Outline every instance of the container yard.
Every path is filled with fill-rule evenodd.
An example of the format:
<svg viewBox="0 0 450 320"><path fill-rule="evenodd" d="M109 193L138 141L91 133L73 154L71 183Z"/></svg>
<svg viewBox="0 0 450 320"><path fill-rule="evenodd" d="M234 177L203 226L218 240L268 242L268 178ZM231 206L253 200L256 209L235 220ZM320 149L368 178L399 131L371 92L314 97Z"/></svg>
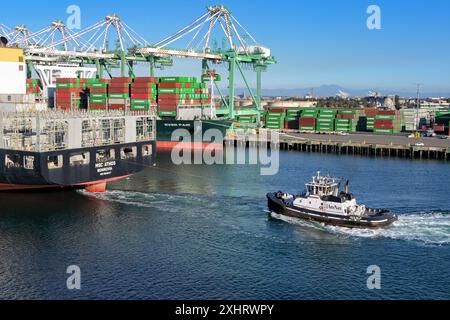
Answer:
<svg viewBox="0 0 450 320"><path fill-rule="evenodd" d="M431 130L438 135L449 135L450 111L440 110L427 110L426 112L420 109L393 110L373 109L340 109L318 108L277 108L268 108L264 120L265 128L274 130L285 131L315 132L322 133L353 133L357 132L372 133L378 135L395 135L404 132L414 132Z"/></svg>

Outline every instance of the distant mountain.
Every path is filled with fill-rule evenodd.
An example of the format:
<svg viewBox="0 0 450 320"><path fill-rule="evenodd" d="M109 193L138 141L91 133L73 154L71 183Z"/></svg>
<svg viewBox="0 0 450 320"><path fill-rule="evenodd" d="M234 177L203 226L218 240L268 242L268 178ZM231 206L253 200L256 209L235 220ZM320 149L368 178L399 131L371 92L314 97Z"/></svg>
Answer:
<svg viewBox="0 0 450 320"><path fill-rule="evenodd" d="M375 91L372 89L355 89L347 88L337 85L324 85L313 88L315 96L322 97L326 97L335 96L339 93L346 93L352 97L366 97L370 91ZM307 88L281 89L263 89L263 96L286 96L293 97L297 96L302 97L311 93L311 87ZM404 91L384 90L380 89L379 92L383 95L398 95L402 97L416 97L417 93L414 91ZM423 97L450 97L450 89L446 92L424 92L420 95ZM247 95L247 90L242 88L236 89L236 94L240 95L245 92Z"/></svg>

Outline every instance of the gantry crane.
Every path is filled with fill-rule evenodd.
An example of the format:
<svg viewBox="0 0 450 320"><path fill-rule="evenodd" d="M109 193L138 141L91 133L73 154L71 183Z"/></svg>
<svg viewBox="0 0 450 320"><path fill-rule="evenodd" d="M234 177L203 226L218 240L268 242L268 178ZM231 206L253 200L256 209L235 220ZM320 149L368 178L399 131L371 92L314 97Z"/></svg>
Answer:
<svg viewBox="0 0 450 320"><path fill-rule="evenodd" d="M210 68L210 64L219 64L226 63L228 67L228 85L229 93L227 102L218 88L224 103L227 107L230 117L234 118L236 114L234 102L235 98L235 81L237 72L239 72L255 104L255 110L259 113L261 106L262 72L266 70L268 66L276 63L275 59L271 54L270 50L259 45L255 39L232 14L224 5L207 7L207 12L180 30L151 47L142 48L137 51L145 56L166 57L179 57L201 59L203 76ZM244 67L251 67L256 73L256 94L254 94L244 73ZM225 37L226 41L220 49L214 47L211 40L218 33ZM187 40L183 50L166 49L170 45L182 41Z"/></svg>
<svg viewBox="0 0 450 320"><path fill-rule="evenodd" d="M228 73L228 99L223 95L218 86L216 86L230 117L235 118L235 77L240 74L254 102L254 111L258 114L261 108L262 73L271 65L277 63L268 48L262 47L225 6L210 6L204 14L174 34L153 45L148 42L115 14L106 17L87 28L77 32L70 31L61 21L55 21L49 26L33 34L23 26L16 27L14 37L9 33L10 44L24 48L29 67L37 70L45 86L53 86L54 71L70 70L88 77L96 76L102 78L105 70L111 76L110 68L120 68L122 77L128 72L130 76L134 76L134 66L138 63L146 63L150 65L150 73L153 77L156 68L163 68L173 65L173 58L198 59L202 61L202 75L211 74L212 65L226 65ZM256 92L254 93L244 72L245 68L251 68L256 74ZM225 38L221 48L217 48L214 40L218 35ZM182 49L172 49L168 47L186 41ZM113 49L108 48L111 41L115 42L117 46Z"/></svg>

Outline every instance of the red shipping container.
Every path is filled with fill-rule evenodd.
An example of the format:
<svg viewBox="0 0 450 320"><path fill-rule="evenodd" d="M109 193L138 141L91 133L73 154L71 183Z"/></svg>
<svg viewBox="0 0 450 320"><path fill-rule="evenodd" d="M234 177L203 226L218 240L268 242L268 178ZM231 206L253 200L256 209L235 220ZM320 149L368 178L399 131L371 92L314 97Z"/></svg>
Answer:
<svg viewBox="0 0 450 320"><path fill-rule="evenodd" d="M378 110L378 115L397 115L397 112L395 111L390 111L380 110L379 112Z"/></svg>
<svg viewBox="0 0 450 320"><path fill-rule="evenodd" d="M76 88L57 88L56 91L56 93L65 93L80 92L82 91Z"/></svg>
<svg viewBox="0 0 450 320"><path fill-rule="evenodd" d="M125 105L121 104L111 104L110 106L109 104L109 109L112 110L123 110L125 109Z"/></svg>
<svg viewBox="0 0 450 320"><path fill-rule="evenodd" d="M374 128L377 129L394 129L394 121L390 120L375 120L374 124Z"/></svg>
<svg viewBox="0 0 450 320"><path fill-rule="evenodd" d="M109 88L127 88L127 89L131 86L127 83L115 83L111 82L109 85Z"/></svg>
<svg viewBox="0 0 450 320"><path fill-rule="evenodd" d="M175 99L179 100L181 97L181 95L179 94L159 94L158 97L160 99Z"/></svg>
<svg viewBox="0 0 450 320"><path fill-rule="evenodd" d="M111 83L131 83L132 81L133 80L129 77L116 77L111 79Z"/></svg>
<svg viewBox="0 0 450 320"><path fill-rule="evenodd" d="M91 88L90 91L91 94L107 94L107 89L105 88Z"/></svg>
<svg viewBox="0 0 450 320"><path fill-rule="evenodd" d="M132 83L131 86L133 88L151 88L151 83L147 82L134 82L136 83Z"/></svg>
<svg viewBox="0 0 450 320"><path fill-rule="evenodd" d="M376 116L377 115L378 115L379 110L375 109L364 109L364 113L366 116L371 118Z"/></svg>
<svg viewBox="0 0 450 320"><path fill-rule="evenodd" d="M134 79L134 83L142 83L140 82L147 83L157 83L158 81L159 80L155 77L137 77Z"/></svg>
<svg viewBox="0 0 450 320"><path fill-rule="evenodd" d="M270 108L267 110L271 113L285 113L285 109L279 108Z"/></svg>
<svg viewBox="0 0 450 320"><path fill-rule="evenodd" d="M154 91L150 88L133 88L130 90L134 93L151 93Z"/></svg>
<svg viewBox="0 0 450 320"><path fill-rule="evenodd" d="M109 94L122 94L124 95L129 94L129 91L124 89L110 89L109 92Z"/></svg>
<svg viewBox="0 0 450 320"><path fill-rule="evenodd" d="M136 99L151 100L151 94L139 93L132 93L131 95L131 99Z"/></svg>
<svg viewBox="0 0 450 320"><path fill-rule="evenodd" d="M60 103L70 103L72 100L72 98L70 97L56 97L57 102Z"/></svg>
<svg viewBox="0 0 450 320"><path fill-rule="evenodd" d="M171 111L177 111L177 105L158 105L158 110Z"/></svg>
<svg viewBox="0 0 450 320"><path fill-rule="evenodd" d="M90 104L90 109L95 110L106 110L107 107L106 104Z"/></svg>
<svg viewBox="0 0 450 320"><path fill-rule="evenodd" d="M77 78L57 78L56 81L56 83L75 83L73 84L77 83Z"/></svg>
<svg viewBox="0 0 450 320"><path fill-rule="evenodd" d="M316 121L316 118L308 117L301 117L299 120L300 123L314 123L315 125Z"/></svg>
<svg viewBox="0 0 450 320"><path fill-rule="evenodd" d="M357 116L353 114L338 114L337 117L337 119L355 119Z"/></svg>
<svg viewBox="0 0 450 320"><path fill-rule="evenodd" d="M56 98L70 98L72 95L69 93L63 93L57 92L56 94Z"/></svg>
<svg viewBox="0 0 450 320"><path fill-rule="evenodd" d="M159 88L169 89L178 88L182 88L183 84L179 83L161 83L157 86L159 86Z"/></svg>

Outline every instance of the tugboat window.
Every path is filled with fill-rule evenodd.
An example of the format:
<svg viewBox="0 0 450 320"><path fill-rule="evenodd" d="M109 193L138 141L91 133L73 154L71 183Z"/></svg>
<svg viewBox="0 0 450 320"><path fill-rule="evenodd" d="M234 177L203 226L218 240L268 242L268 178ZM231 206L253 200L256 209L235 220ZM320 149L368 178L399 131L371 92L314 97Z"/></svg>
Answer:
<svg viewBox="0 0 450 320"><path fill-rule="evenodd" d="M8 168L20 168L22 167L20 159L20 155L16 154L7 154L5 158L5 166Z"/></svg>
<svg viewBox="0 0 450 320"><path fill-rule="evenodd" d="M86 165L90 163L90 156L89 152L85 152L87 153L75 154L71 155L70 160L70 166L77 166Z"/></svg>
<svg viewBox="0 0 450 320"><path fill-rule="evenodd" d="M24 168L28 170L33 170L34 168L34 163L35 159L34 156L25 156L24 159Z"/></svg>
<svg viewBox="0 0 450 320"><path fill-rule="evenodd" d="M51 169L58 169L63 167L63 156L61 155L54 155L48 157L48 168Z"/></svg>
<svg viewBox="0 0 450 320"><path fill-rule="evenodd" d="M136 158L137 154L137 147L124 147L126 148L121 148L121 160L128 159Z"/></svg>

